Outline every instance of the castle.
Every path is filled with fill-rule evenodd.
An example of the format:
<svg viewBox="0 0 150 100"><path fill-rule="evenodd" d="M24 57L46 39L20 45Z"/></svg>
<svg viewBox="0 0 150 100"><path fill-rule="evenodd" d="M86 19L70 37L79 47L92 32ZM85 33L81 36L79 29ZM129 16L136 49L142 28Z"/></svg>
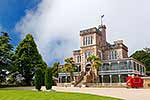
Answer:
<svg viewBox="0 0 150 100"><path fill-rule="evenodd" d="M98 76L98 83L123 83L125 82L125 78L129 75L135 75L144 76L146 70L144 65L138 61L132 58L128 57L128 48L123 42L123 40L120 40L114 41L114 44L111 44L107 42L106 37L106 26L101 24L98 28L96 27L95 27L80 31L80 49L78 50L74 50L73 53L73 58L78 70L78 72L74 72L74 77L75 81L79 84L80 83L84 80L87 83L91 83L90 79L86 78L86 80L83 78L87 75L86 74L82 75L82 72L86 72L86 73L90 70L90 66L91 66L89 62L87 62L87 57L91 55L99 56L102 61L102 65L97 69L98 73L97 78ZM69 74L69 73L59 73L59 83L71 82L69 80L70 75Z"/></svg>

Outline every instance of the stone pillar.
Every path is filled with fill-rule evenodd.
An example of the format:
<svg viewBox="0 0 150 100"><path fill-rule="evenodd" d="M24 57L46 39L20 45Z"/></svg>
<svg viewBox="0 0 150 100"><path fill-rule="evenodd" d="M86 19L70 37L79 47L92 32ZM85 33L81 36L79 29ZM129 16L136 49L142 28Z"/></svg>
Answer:
<svg viewBox="0 0 150 100"><path fill-rule="evenodd" d="M108 75L110 76L110 87L112 84L112 75Z"/></svg>

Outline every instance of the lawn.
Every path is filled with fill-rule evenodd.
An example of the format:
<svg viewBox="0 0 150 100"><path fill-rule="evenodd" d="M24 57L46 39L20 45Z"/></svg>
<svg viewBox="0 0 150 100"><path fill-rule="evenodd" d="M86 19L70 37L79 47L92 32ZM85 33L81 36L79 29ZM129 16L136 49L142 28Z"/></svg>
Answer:
<svg viewBox="0 0 150 100"><path fill-rule="evenodd" d="M85 94L75 93L71 93L55 92L37 92L33 91L21 90L7 90L4 89L0 90L0 100L122 100L120 99L113 98L100 96Z"/></svg>

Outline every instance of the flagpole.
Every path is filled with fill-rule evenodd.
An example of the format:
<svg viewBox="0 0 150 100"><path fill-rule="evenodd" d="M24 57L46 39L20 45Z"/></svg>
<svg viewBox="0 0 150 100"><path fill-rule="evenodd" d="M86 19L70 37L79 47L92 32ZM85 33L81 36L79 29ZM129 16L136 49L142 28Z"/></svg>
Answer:
<svg viewBox="0 0 150 100"><path fill-rule="evenodd" d="M101 27L102 25L102 15L101 17Z"/></svg>
<svg viewBox="0 0 150 100"><path fill-rule="evenodd" d="M105 15L101 15L101 25L102 27L103 23L102 19L104 16Z"/></svg>

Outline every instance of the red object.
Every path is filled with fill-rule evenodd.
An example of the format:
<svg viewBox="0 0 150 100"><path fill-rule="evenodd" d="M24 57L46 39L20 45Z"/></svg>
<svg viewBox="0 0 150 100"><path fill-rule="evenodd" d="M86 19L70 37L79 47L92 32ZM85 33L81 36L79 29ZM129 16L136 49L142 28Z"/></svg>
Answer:
<svg viewBox="0 0 150 100"><path fill-rule="evenodd" d="M129 75L126 79L126 85L130 87L131 87L131 83L132 85L131 81L132 77L130 76Z"/></svg>
<svg viewBox="0 0 150 100"><path fill-rule="evenodd" d="M137 76L133 77L129 76L126 78L126 83L128 87L135 88L139 88L143 87L143 79L141 77Z"/></svg>

